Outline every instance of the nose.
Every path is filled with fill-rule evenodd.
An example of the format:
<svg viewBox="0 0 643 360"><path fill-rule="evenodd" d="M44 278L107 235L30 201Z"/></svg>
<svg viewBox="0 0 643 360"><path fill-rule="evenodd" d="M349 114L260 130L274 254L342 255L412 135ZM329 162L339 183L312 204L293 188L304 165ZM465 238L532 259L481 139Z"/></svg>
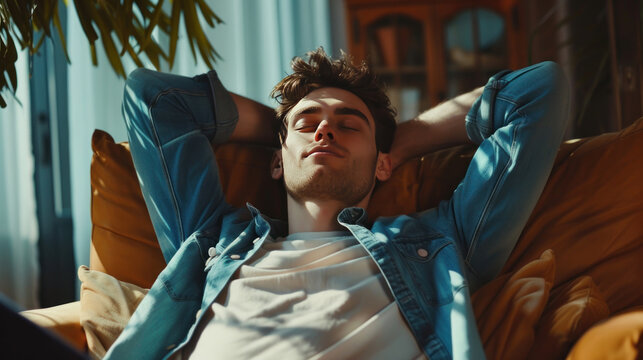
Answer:
<svg viewBox="0 0 643 360"><path fill-rule="evenodd" d="M334 141L335 136L331 127L327 120L322 120L324 121L320 122L316 130L315 135L314 137L315 141L321 141L325 138L328 141Z"/></svg>

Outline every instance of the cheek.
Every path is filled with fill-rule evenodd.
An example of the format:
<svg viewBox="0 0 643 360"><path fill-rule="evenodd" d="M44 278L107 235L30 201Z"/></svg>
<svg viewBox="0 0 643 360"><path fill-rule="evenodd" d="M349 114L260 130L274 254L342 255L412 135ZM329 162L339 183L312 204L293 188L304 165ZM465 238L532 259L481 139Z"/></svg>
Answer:
<svg viewBox="0 0 643 360"><path fill-rule="evenodd" d="M282 153L282 162L285 169L291 167L291 165L296 163L298 156L298 147L291 143L293 142L286 141L282 146L281 155Z"/></svg>
<svg viewBox="0 0 643 360"><path fill-rule="evenodd" d="M362 146L359 146L356 151L356 155L357 153L361 159L367 160L376 159L378 154L377 148L376 147L372 142L368 141L362 141Z"/></svg>

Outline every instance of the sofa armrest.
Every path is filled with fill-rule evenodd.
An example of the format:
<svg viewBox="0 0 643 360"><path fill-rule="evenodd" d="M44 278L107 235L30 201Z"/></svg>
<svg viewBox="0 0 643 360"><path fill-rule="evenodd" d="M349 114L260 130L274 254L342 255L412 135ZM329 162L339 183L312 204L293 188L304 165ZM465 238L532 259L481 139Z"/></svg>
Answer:
<svg viewBox="0 0 643 360"><path fill-rule="evenodd" d="M39 326L49 329L70 343L73 347L82 351L86 351L86 339L84 331L80 323L80 302L77 301L53 307L39 309L29 310L21 312L22 315Z"/></svg>

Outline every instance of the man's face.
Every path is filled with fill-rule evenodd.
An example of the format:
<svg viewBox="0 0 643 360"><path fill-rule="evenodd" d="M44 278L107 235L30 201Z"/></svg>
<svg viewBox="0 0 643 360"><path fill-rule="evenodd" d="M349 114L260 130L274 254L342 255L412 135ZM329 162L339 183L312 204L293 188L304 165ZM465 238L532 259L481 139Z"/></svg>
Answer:
<svg viewBox="0 0 643 360"><path fill-rule="evenodd" d="M337 200L348 206L356 206L370 194L376 179L385 180L391 174L387 154L377 153L375 137L375 124L372 115L362 100L351 92L337 88L321 88L310 93L296 104L286 116L287 126L287 134L277 159L282 163L273 170L273 177L278 178L283 175L287 191L294 198L299 201L312 200Z"/></svg>

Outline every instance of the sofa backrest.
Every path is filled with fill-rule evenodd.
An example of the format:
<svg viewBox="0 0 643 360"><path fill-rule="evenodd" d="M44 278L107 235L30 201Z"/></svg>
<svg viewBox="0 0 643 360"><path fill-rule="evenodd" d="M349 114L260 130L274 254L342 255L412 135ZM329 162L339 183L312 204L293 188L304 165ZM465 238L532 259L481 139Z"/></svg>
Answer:
<svg viewBox="0 0 643 360"><path fill-rule="evenodd" d="M643 286L632 291L630 283L614 281L623 273L636 269L642 275L643 239L643 118L622 131L584 139L571 140L562 144L547 184L513 252L502 272L507 273L520 268L548 249L553 249L558 260L555 285L569 281L582 274L591 276L604 294L612 312L643 303ZM92 244L90 258L90 268L108 273L121 280L148 288L165 265L140 190L127 144L114 142L109 134L97 129L92 139L93 155L91 170L92 200ZM368 209L369 217L407 213L428 209L449 198L465 173L474 151L472 146L457 146L412 159L397 168L389 181L377 185ZM270 179L269 166L273 148L231 143L215 148L222 184L229 204L244 207L247 200L269 216L286 219L285 191L281 182ZM619 261L605 261L606 257Z"/></svg>

